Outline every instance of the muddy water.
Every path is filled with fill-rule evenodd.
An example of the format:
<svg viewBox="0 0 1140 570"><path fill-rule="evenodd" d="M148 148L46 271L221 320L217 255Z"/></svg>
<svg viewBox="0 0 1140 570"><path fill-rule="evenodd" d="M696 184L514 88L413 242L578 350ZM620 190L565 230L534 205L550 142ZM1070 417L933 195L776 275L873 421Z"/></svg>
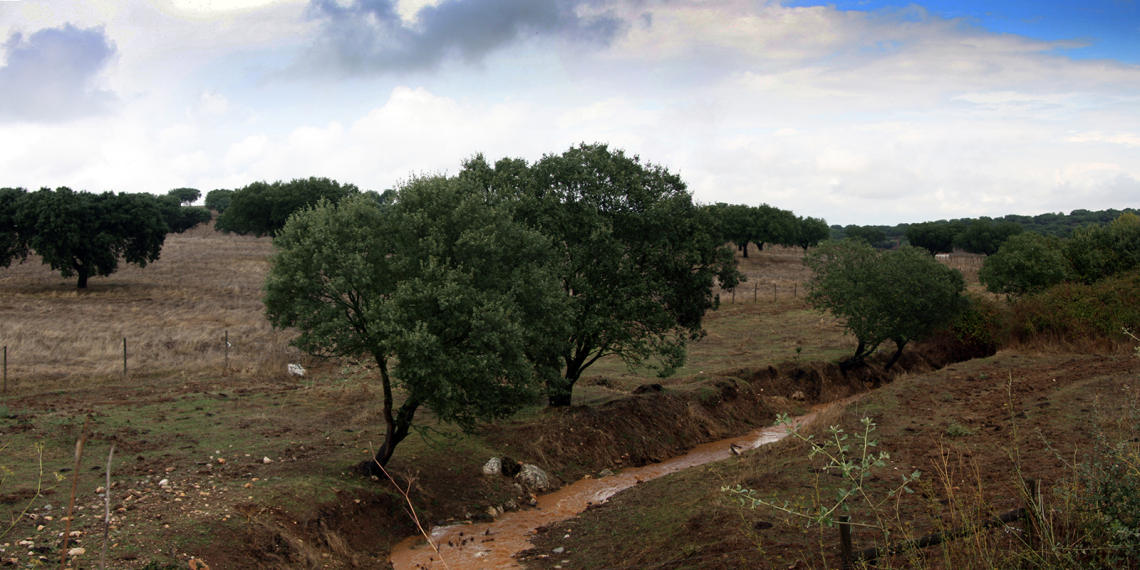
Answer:
<svg viewBox="0 0 1140 570"><path fill-rule="evenodd" d="M471 525L463 524L436 527L431 530L431 539L438 551L420 537L410 538L393 548L391 559L395 570L444 569L516 569L523 568L511 556L532 547L528 540L535 528L568 519L580 513L592 504L603 502L618 492L642 482L692 467L727 458L731 455L730 446L735 445L748 450L778 440L786 436L786 426L778 426L755 431L745 436L723 440L698 446L685 454L659 463L625 470L618 474L600 479L583 479L552 493L539 497L537 509L506 513L492 523ZM811 421L813 413L795 419L797 424Z"/></svg>

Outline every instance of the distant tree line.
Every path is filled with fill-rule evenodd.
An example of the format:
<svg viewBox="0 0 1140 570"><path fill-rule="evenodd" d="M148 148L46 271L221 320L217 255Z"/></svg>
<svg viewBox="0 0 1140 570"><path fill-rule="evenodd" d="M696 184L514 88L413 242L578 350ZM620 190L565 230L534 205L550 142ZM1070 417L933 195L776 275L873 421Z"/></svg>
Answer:
<svg viewBox="0 0 1140 570"><path fill-rule="evenodd" d="M790 211L780 209L764 204L753 206L734 204L718 203L707 207L715 220L716 228L724 242L732 242L742 253L743 257L748 257L748 244L756 244L759 250L763 250L765 244L775 244L785 246L797 246L807 249L829 238L830 230L825 220L817 218L797 216Z"/></svg>
<svg viewBox="0 0 1140 570"><path fill-rule="evenodd" d="M926 249L934 253L948 253L956 249L972 253L990 255L996 252L1007 239L1023 232L1034 232L1041 235L1062 238L1068 237L1081 228L1108 224L1125 213L1138 213L1133 209L1127 208L1123 210L1110 209L1099 211L1077 209L1066 215L1062 213L1047 213L1034 216L1008 215L999 218L981 217L975 219L965 218L889 226L881 225L852 225L844 226L834 225L829 228L831 239L858 238L879 249L889 249L908 244Z"/></svg>
<svg viewBox="0 0 1140 570"><path fill-rule="evenodd" d="M212 216L206 208L186 206L201 197L198 190L187 188L174 189L162 196L140 193L135 194L106 192L99 194L76 192L64 186L55 190L44 188L31 193L22 188L0 188L0 267L9 267L12 261L23 262L32 251L64 277L77 277L77 288L87 288L88 277L110 275L116 271L120 259L141 267L158 259L167 233L179 233L211 220Z"/></svg>
<svg viewBox="0 0 1140 570"><path fill-rule="evenodd" d="M994 254L988 257L979 272L979 279L990 291L1015 295L1032 294L1064 282L1089 284L1140 269L1140 216L1127 211L1108 224L1084 226L1073 231L1067 239L1027 232L1012 237Z"/></svg>

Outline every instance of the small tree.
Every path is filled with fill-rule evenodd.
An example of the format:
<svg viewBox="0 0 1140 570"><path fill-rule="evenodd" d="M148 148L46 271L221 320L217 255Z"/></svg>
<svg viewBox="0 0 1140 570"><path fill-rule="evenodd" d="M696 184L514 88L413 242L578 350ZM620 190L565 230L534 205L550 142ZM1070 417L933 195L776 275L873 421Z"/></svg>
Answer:
<svg viewBox="0 0 1140 570"><path fill-rule="evenodd" d="M978 273L979 281L991 292L1018 295L1035 293L1062 282L1067 279L1067 263L1061 241L1054 237L1046 237L1034 232L1025 232L1008 239L995 254L987 257Z"/></svg>
<svg viewBox="0 0 1140 570"><path fill-rule="evenodd" d="M811 247L813 247L825 240L830 236L830 229L825 220L820 218L805 217L807 218L797 218L795 245L803 248L805 252Z"/></svg>
<svg viewBox="0 0 1140 570"><path fill-rule="evenodd" d="M16 226L29 233L28 244L46 263L66 277L78 276L78 288L86 288L89 275L107 276L117 271L120 256L129 263L142 267L158 259L168 228L154 197L148 194L116 194L109 192L97 195L62 187L54 191L45 188L21 197L17 203Z"/></svg>
<svg viewBox="0 0 1140 570"><path fill-rule="evenodd" d="M168 227L168 232L182 233L197 226L211 221L214 217L207 208L202 207L186 206L179 202L177 196L167 195L156 197L156 202Z"/></svg>
<svg viewBox="0 0 1140 570"><path fill-rule="evenodd" d="M815 273L807 285L809 303L818 310L829 311L843 322L845 327L855 335L858 343L855 354L840 364L844 372L861 363L887 340L895 342L896 350L884 368L891 368L908 342L925 337L935 329L951 321L962 306L961 292L966 288L961 273L937 262L924 250L906 245L894 251L877 250L861 240L828 241L805 256L804 263Z"/></svg>
<svg viewBox="0 0 1140 570"><path fill-rule="evenodd" d="M177 199L180 205L189 205L196 201L201 197L201 193L199 190L192 188L177 188L168 191L167 196Z"/></svg>
<svg viewBox="0 0 1140 570"><path fill-rule="evenodd" d="M264 301L270 322L278 328L297 327L301 332L293 344L312 354L328 356L373 356L381 374L383 416L387 429L384 442L366 468L376 474L388 462L397 446L410 432L417 409L426 405L440 419L471 431L479 421L501 418L536 400L543 382L558 375L557 361L567 302L549 268L550 240L512 221L508 208L489 204L478 187L460 179L437 177L415 178L399 189L397 202L383 209L371 196L357 195L335 204L324 200L293 215L273 243L277 251L266 279ZM395 390L403 391L404 402L394 411Z"/></svg>
<svg viewBox="0 0 1140 570"><path fill-rule="evenodd" d="M234 190L224 189L218 189L208 192L204 201L204 207L210 210L216 211L220 214L224 212L228 207L231 201Z"/></svg>

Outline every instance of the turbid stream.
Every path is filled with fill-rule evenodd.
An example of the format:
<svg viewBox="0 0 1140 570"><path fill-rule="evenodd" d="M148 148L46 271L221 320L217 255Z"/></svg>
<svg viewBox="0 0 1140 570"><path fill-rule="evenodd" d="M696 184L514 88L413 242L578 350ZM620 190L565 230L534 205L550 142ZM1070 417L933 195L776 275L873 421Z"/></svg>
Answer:
<svg viewBox="0 0 1140 570"><path fill-rule="evenodd" d="M532 547L528 539L536 528L571 518L584 510L591 504L603 502L615 494L636 484L685 469L730 457L732 444L748 450L779 440L786 435L786 426L777 426L754 431L745 436L704 444L684 454L659 463L624 470L616 475L597 479L583 479L552 493L538 497L538 508L506 513L490 524L460 524L436 527L430 533L438 552L421 537L409 538L392 549L391 559L395 570L448 569L453 570L518 569L522 566L511 556ZM798 425L810 421L818 411L794 419Z"/></svg>

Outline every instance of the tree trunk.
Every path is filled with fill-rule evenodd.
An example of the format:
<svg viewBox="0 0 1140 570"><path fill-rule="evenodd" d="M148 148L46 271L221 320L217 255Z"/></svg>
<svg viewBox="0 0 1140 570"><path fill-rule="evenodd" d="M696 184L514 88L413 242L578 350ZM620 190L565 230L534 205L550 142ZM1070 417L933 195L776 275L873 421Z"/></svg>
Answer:
<svg viewBox="0 0 1140 570"><path fill-rule="evenodd" d="M905 341L901 341L895 340L897 349L888 362L884 368L884 371L889 370L898 360L902 353L904 346L908 343Z"/></svg>
<svg viewBox="0 0 1140 570"><path fill-rule="evenodd" d="M88 281L88 270L86 266L77 263L73 265L78 275L78 280L77 289L86 289Z"/></svg>
<svg viewBox="0 0 1140 570"><path fill-rule="evenodd" d="M386 358L376 358L381 373L383 393L383 414L386 426L385 440L373 458L360 464L359 468L364 474L379 477L384 475L383 469L391 458L397 445L405 439L409 432L415 414L421 402L410 395L394 416L393 411L393 401L391 383L386 364Z"/></svg>
<svg viewBox="0 0 1140 570"><path fill-rule="evenodd" d="M572 357L566 357L566 372L558 385L554 386L548 385L548 405L553 408L562 407L568 407L572 405L572 393L574 384L577 382L584 369L583 364L589 352L582 354L577 354Z"/></svg>
<svg viewBox="0 0 1140 570"><path fill-rule="evenodd" d="M741 247L742 255L743 258L748 258L748 246L750 242L749 241L745 241Z"/></svg>

